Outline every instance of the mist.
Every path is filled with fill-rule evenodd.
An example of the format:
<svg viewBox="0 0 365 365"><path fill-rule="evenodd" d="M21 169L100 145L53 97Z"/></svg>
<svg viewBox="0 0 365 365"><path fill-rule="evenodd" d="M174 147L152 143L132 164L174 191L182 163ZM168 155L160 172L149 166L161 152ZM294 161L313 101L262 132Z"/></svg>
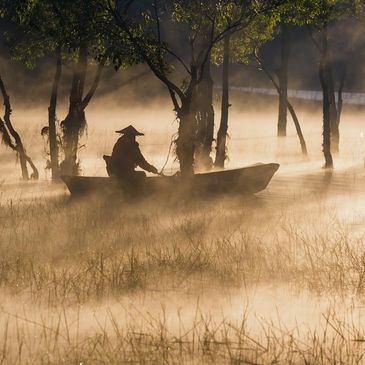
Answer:
<svg viewBox="0 0 365 365"><path fill-rule="evenodd" d="M364 96L364 28L361 16L336 19L322 26L290 24L290 55L284 88L281 23L269 31L262 25L252 31L255 41L247 40L244 32L240 35L248 45L241 60L234 59L230 48L223 49L223 42L237 31L231 27L209 51L203 68L192 49L206 46L204 35L193 45L195 13L173 20L168 8L159 9L144 1L132 6L131 22L141 26L142 40L136 45L128 36L121 47L99 55L97 47L85 51L82 44L74 46L74 32L85 27L78 21L60 54L62 73L58 86L55 126L59 175L50 168L51 143L49 107L56 69L54 42L30 69L17 59L13 47L5 37L1 42L0 74L11 102L11 122L21 138L22 145L38 169L39 179L23 179L18 150L4 139L0 149L0 364L244 364L362 364L364 351L365 235L365 126L363 122L365 106L354 97L356 92ZM327 107L335 105L339 135L339 151L333 149L334 130L326 130L326 119L334 111L326 109L326 90L319 75L326 65L327 92L334 96ZM291 104L298 119L308 153L304 154L290 112L286 114L285 135L279 135L279 103L285 95L284 110ZM114 145L124 138L134 145L122 157L131 159L118 167L129 171L107 170L105 155L113 161ZM74 170L67 174L61 167L68 147L67 132L76 136ZM133 44L136 49L152 44L154 52L133 55L121 66L116 58ZM105 60L101 76L89 105L80 109L85 94L93 87L98 70ZM216 164L219 131L224 131L223 166ZM208 143L208 164L200 168L198 150ZM137 15L139 6L158 11L142 21ZM6 137L7 101L5 95L0 132ZM320 43L326 28L330 52L325 55ZM334 166L325 166L326 136ZM213 136L208 136L211 113L215 111ZM181 165L191 157L191 173ZM114 23L108 24L108 38L115 32ZM49 34L42 34L40 45L46 46ZM220 128L228 114L228 131ZM66 130L65 119L78 128ZM6 31L12 30L6 20L1 24ZM70 1L64 11L76 11ZM81 98L76 103L72 98L81 90ZM204 127L204 139L197 138ZM327 56L331 66L323 64Z"/></svg>

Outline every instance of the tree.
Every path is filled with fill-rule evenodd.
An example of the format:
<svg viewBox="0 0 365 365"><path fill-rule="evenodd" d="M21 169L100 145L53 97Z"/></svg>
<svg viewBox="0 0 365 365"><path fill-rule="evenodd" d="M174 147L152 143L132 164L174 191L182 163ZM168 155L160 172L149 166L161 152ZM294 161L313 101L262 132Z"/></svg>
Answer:
<svg viewBox="0 0 365 365"><path fill-rule="evenodd" d="M79 145L79 139L82 135L86 126L85 110L93 97L97 88L105 65L109 57L114 57L113 46L108 37L110 32L111 19L96 0L86 2L81 0L32 0L9 2L11 17L16 29L9 36L13 57L24 62L27 66L34 67L37 61L45 55L53 53L56 59L56 70L50 98L49 115L49 133L51 162L53 177L57 178L59 170L55 120L58 90L58 85L61 78L62 58L73 64L73 74L70 87L69 106L68 113L61 123L62 139L62 146L64 157L60 165L60 169L63 174L77 174L79 170L79 163L77 156ZM85 90L90 59L94 59L97 64L97 69L88 91Z"/></svg>
<svg viewBox="0 0 365 365"><path fill-rule="evenodd" d="M277 77L279 89L278 93L279 95L278 121L277 130L278 137L285 137L287 132L287 112L289 108L287 104L288 96L289 66L290 56L291 52L292 34L293 30L299 19L302 19L302 11L303 5L300 0L298 1L284 1L280 9L280 21L278 25L278 33L280 44L280 65L277 72L275 72Z"/></svg>
<svg viewBox="0 0 365 365"><path fill-rule="evenodd" d="M31 175L31 179L38 179L39 175L38 171L32 160L26 152L23 142L19 133L15 129L11 120L11 115L12 111L10 102L10 98L7 93L5 85L1 77L0 78L0 88L3 99L4 107L4 116L2 120L0 117L0 132L3 141L5 145L9 147L16 152L19 158L22 174L22 178L25 180L29 180L29 176L27 164L29 164L33 171ZM8 17L11 12L10 7L11 2L8 0L0 0L0 14L1 18Z"/></svg>
<svg viewBox="0 0 365 365"><path fill-rule="evenodd" d="M254 53L255 49L271 38L276 23L279 18L279 3L274 4L269 2L261 8L261 12L256 12L254 17L247 13L248 18L246 18L239 30L233 33L228 33L221 42L216 45L213 50L213 60L216 65L222 64L222 92L221 119L219 129L217 135L217 146L215 162L215 167L223 170L227 156L227 148L226 144L228 128L228 121L229 109L231 105L229 101L229 64L233 63L247 65L250 61L250 56ZM231 21L226 16L226 22Z"/></svg>
<svg viewBox="0 0 365 365"><path fill-rule="evenodd" d="M222 72L222 93L221 116L221 120L220 125L217 136L217 147L215 163L215 167L219 169L223 169L226 158L226 142L228 127L228 113L230 105L229 102L229 70L230 42L230 34L227 34L224 38L224 46Z"/></svg>
<svg viewBox="0 0 365 365"><path fill-rule="evenodd" d="M50 99L48 127L44 127L41 131L42 135L47 134L50 145L50 165L53 179L57 179L59 174L58 151L58 145L56 133L56 112L58 88L62 68L61 57L61 47L56 47L60 38L60 24L55 21L50 10L50 4L45 3L41 6L35 2L13 0L15 1L2 0L2 7L7 21L11 21L10 31L6 33L8 44L13 58L22 62L29 68L34 68L37 60L43 57L49 52L55 52L57 60L55 76Z"/></svg>
<svg viewBox="0 0 365 365"><path fill-rule="evenodd" d="M299 21L307 25L310 36L319 53L320 57L318 73L323 96L323 152L325 160L324 168L333 168L333 161L332 152L338 152L339 148L339 126L340 116L342 109L342 92L346 74L344 73L340 79L339 94L339 105L336 104L333 69L333 62L331 50L329 33L333 24L350 15L354 10L352 0L315 0L317 1L305 2L304 12L305 18Z"/></svg>
<svg viewBox="0 0 365 365"><path fill-rule="evenodd" d="M11 120L11 115L12 111L9 97L2 79L0 78L0 89L3 99L5 111L4 112L4 117L0 119L0 133L1 133L3 142L9 147L16 152L19 158L21 168L22 172L22 176L24 180L29 180L29 175L28 171L27 164L29 164L33 171L31 178L34 179L38 179L39 176L38 171L31 158L27 154L25 149L21 138L19 134L15 129Z"/></svg>
<svg viewBox="0 0 365 365"><path fill-rule="evenodd" d="M278 122L277 131L278 137L286 137L287 121L287 110L288 88L288 75L289 61L291 49L291 32L290 25L286 24L285 22L281 22L279 26L280 28L280 41L281 61L280 68L278 72L278 78L279 82L278 84L280 92L279 93L279 103Z"/></svg>
<svg viewBox="0 0 365 365"><path fill-rule="evenodd" d="M297 116L293 106L288 99L287 94L283 94L283 91L279 84L271 73L257 53L255 53L255 57L259 66L265 73L270 80L277 91L281 99L283 99L285 103L285 106L290 113L292 117L300 143L303 156L307 156L308 152L307 151L307 147L301 127Z"/></svg>
<svg viewBox="0 0 365 365"><path fill-rule="evenodd" d="M211 1L207 2L175 0L161 0L147 1L140 5L136 5L133 1L123 2L109 0L108 5L109 12L114 15L117 25L127 34L129 39L143 60L160 81L164 83L168 90L179 122L178 137L176 141L176 152L182 175L189 176L193 174L196 136L197 132L197 113L195 100L198 86L203 79L205 70L212 48L228 34L236 32L262 10L263 4L257 1ZM184 73L184 77L177 82L173 78L178 73ZM179 42L171 39L171 34L180 34ZM226 22L227 17L230 21Z"/></svg>
<svg viewBox="0 0 365 365"><path fill-rule="evenodd" d="M195 98L197 114L196 116L197 120L197 131L195 147L195 171L208 171L212 169L213 165L213 160L211 156L213 140L214 140L214 124L215 114L213 104L213 87L214 85L211 74L211 55L210 55L203 72L203 76L202 80L197 87L196 98Z"/></svg>
<svg viewBox="0 0 365 365"><path fill-rule="evenodd" d="M59 46L56 50L56 67L55 74L53 82L48 111L48 120L50 152L50 163L52 174L53 180L58 180L60 172L59 163L59 145L57 136L56 119L57 119L56 112L57 108L58 92L59 84L62 72L62 58L61 49Z"/></svg>

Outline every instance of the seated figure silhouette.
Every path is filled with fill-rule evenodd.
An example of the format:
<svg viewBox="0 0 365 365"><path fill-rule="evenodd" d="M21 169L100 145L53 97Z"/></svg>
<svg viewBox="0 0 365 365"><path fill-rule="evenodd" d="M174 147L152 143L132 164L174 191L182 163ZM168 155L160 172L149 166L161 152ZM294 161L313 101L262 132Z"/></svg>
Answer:
<svg viewBox="0 0 365 365"><path fill-rule="evenodd" d="M104 156L107 166L107 171L109 176L114 176L121 180L126 182L137 183L143 181L146 175L144 171L135 171L136 167L139 167L146 171L156 174L158 174L158 170L152 165L147 162L141 153L138 142L136 140L136 136L143 136L144 134L139 132L131 125L115 132L122 135L115 144L111 156Z"/></svg>

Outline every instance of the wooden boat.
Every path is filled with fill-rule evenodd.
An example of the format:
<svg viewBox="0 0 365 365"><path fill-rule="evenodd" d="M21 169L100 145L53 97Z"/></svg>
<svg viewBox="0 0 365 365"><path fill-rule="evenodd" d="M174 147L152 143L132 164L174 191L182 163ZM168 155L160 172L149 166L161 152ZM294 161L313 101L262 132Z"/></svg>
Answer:
<svg viewBox="0 0 365 365"><path fill-rule="evenodd" d="M60 177L67 186L72 195L81 195L89 193L110 193L119 192L127 195L150 195L158 193L165 193L170 194L188 191L204 194L221 193L242 193L253 194L265 189L275 173L279 169L279 164L273 163L268 164L259 164L237 169L210 172L206 173L198 173L187 179L179 175L171 176L157 176L149 177L137 184L126 184L115 178L109 177L64 176Z"/></svg>

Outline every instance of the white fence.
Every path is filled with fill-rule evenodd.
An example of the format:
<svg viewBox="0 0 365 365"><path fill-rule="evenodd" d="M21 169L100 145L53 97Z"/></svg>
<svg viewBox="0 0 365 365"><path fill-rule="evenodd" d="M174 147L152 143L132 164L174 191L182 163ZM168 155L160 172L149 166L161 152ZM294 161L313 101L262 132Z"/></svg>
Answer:
<svg viewBox="0 0 365 365"><path fill-rule="evenodd" d="M311 100L322 101L322 91L300 90L295 90L289 89L288 94L289 98L294 98L298 99ZM263 88L249 87L235 87L233 86L229 89L236 91L244 93L260 94L271 95L278 95L276 89ZM361 105L365 105L365 93L351 93L343 92L343 102L346 104ZM336 96L337 99L337 93Z"/></svg>

